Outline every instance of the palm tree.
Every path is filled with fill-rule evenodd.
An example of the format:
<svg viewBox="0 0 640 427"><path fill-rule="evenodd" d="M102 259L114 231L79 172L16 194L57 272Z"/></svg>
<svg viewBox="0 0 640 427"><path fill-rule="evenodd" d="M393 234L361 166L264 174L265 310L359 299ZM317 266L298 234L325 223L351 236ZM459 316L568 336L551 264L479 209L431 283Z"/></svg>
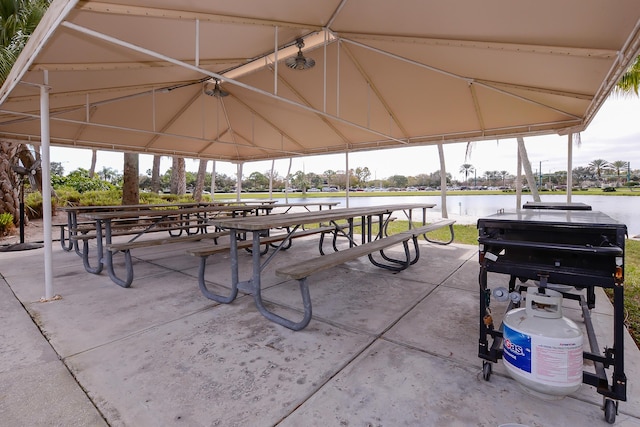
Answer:
<svg viewBox="0 0 640 427"><path fill-rule="evenodd" d="M97 149L93 148L95 149L92 149L92 155L90 167L89 172L89 177L92 178L93 178L95 174L95 170L97 161Z"/></svg>
<svg viewBox="0 0 640 427"><path fill-rule="evenodd" d="M0 85L4 82L29 36L34 30L47 8L49 1L41 0L0 0ZM0 185L3 189L0 193L0 213L10 213L17 223L19 216L18 183L10 167L10 160L16 152L26 149L24 145L16 145L7 141L0 141Z"/></svg>
<svg viewBox="0 0 640 427"><path fill-rule="evenodd" d="M171 170L170 192L173 194L182 195L186 193L186 174L185 159L181 157L173 157L172 169Z"/></svg>
<svg viewBox="0 0 640 427"><path fill-rule="evenodd" d="M615 87L612 93L623 96L635 94L637 96L639 95L640 77L640 55L631 66L627 70L622 76Z"/></svg>
<svg viewBox="0 0 640 427"><path fill-rule="evenodd" d="M499 172L499 174L502 178L503 182L503 187L507 186L506 185L505 182L506 178L508 175L509 174L508 171L504 170L503 170Z"/></svg>
<svg viewBox="0 0 640 427"><path fill-rule="evenodd" d="M474 172L475 170L474 166L470 164L466 163L460 166L459 173L463 173L465 176L465 182L466 180L468 185L468 176L469 174Z"/></svg>
<svg viewBox="0 0 640 427"><path fill-rule="evenodd" d="M592 172L596 175L596 176L599 182L600 181L602 176L602 172L606 170L611 168L610 164L605 160L601 159L597 159L592 161L591 161L588 166Z"/></svg>
<svg viewBox="0 0 640 427"><path fill-rule="evenodd" d="M122 202L123 205L134 205L139 204L139 155L136 153L124 153L123 189Z"/></svg>
<svg viewBox="0 0 640 427"><path fill-rule="evenodd" d="M44 14L49 4L48 0L0 0L0 79L3 84L17 58L27 41L29 36L35 29L40 20Z"/></svg>
<svg viewBox="0 0 640 427"><path fill-rule="evenodd" d="M201 202L204 189L206 173L207 163L208 165L208 160L204 159L199 159L199 166L197 174L195 187L193 193L193 197L196 202Z"/></svg>
<svg viewBox="0 0 640 427"><path fill-rule="evenodd" d="M615 161L610 164L612 169L614 169L616 172L618 182L620 182L620 180L621 170L625 169L628 167L628 163L629 162L617 160L619 161Z"/></svg>

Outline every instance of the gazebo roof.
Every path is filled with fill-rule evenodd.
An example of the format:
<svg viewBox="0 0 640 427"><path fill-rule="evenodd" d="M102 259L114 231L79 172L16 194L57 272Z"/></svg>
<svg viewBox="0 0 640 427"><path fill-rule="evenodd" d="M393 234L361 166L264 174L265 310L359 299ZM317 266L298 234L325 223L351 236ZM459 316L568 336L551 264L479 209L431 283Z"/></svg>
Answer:
<svg viewBox="0 0 640 427"><path fill-rule="evenodd" d="M459 0L446 2L429 0L331 0L315 1L287 0L199 1L179 2L162 0L94 1L54 0L0 92L0 137L37 143L40 139L40 98L37 85L48 85L50 96L50 144L234 161L246 161L328 153L581 131L588 125L624 71L635 58L640 48L640 1L620 0L614 5L604 0L543 0L532 2ZM297 39L304 41L303 56L315 60L315 67L303 70L288 68L285 60L298 54ZM226 97L214 91L216 80Z"/></svg>

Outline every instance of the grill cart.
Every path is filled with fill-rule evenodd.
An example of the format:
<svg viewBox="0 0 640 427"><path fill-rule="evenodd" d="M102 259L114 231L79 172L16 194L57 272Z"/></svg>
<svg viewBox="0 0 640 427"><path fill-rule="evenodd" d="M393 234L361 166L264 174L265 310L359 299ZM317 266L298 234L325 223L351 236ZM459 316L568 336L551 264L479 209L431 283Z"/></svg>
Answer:
<svg viewBox="0 0 640 427"><path fill-rule="evenodd" d="M526 281L533 281L536 292L544 293L547 288L561 291L563 298L577 301L581 309L588 342L584 344L583 359L593 362L594 372L583 370L582 382L595 387L602 396L605 419L612 424L615 420L619 400L626 401L626 381L623 350L624 334L624 255L626 227L603 213L582 208L543 206L511 213L500 213L478 220L480 277L479 316L480 331L478 356L483 359L483 378L489 381L493 364L503 357L503 322L495 328L491 314L491 298L508 301L507 312L520 306L521 292L527 290ZM595 287L610 289L613 293L613 347L600 350L589 312L595 305ZM508 289L502 288L492 294L487 283L488 272L509 275ZM605 369L612 368L612 376L610 384Z"/></svg>

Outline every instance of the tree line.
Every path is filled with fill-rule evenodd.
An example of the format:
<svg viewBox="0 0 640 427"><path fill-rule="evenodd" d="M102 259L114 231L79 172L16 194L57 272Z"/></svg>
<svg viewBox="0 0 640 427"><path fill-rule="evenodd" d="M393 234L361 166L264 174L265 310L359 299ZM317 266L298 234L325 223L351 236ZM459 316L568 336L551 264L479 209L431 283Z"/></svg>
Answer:
<svg viewBox="0 0 640 427"><path fill-rule="evenodd" d="M599 185L607 183L621 185L636 185L640 178L640 169L631 170L629 161L617 161L609 162L603 159L597 159L592 161L586 166L580 166L573 169L572 174L572 180L574 185L579 186L584 183L590 182ZM504 186L514 180L515 176L504 170L500 171L486 171L478 177L475 167L472 164L466 163L459 167L459 173L464 175L463 184L472 185L486 185L493 186L499 184ZM567 174L566 170L544 173L541 171L537 171L538 176L536 177L539 185L550 183L556 185L566 184L567 180Z"/></svg>

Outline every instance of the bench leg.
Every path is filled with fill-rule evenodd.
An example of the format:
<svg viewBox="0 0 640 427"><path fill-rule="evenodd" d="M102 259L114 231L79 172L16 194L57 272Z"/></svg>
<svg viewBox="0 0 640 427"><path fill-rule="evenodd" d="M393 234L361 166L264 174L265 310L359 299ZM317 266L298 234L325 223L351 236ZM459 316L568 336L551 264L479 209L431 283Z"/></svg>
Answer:
<svg viewBox="0 0 640 427"><path fill-rule="evenodd" d="M251 280L241 283L242 289L247 291L253 295L255 305L259 312L266 318L271 321L294 331L300 330L306 327L310 321L312 316L311 301L308 286L306 282L306 278L299 280L299 285L301 293L304 310L304 314L302 320L298 322L285 318L270 311L264 305L261 295L261 272L268 263L272 259L273 255L262 265L259 252L260 242L259 236L254 232L252 246L252 266L253 271ZM238 284L237 265L232 278L234 284ZM237 259L233 254L230 259ZM232 250L235 245L232 242Z"/></svg>
<svg viewBox="0 0 640 427"><path fill-rule="evenodd" d="M392 271L401 271L408 268L411 265L417 261L417 255L415 260L412 260L408 244L408 241L403 241L403 246L405 257L404 259L395 259L387 256L382 249L379 252L382 258L389 262L391 264L387 264L379 262L374 259L373 254L369 254L368 257L371 263L376 266L382 268Z"/></svg>
<svg viewBox="0 0 640 427"><path fill-rule="evenodd" d="M424 237L428 242L440 245L447 245L453 242L454 240L454 231L453 224L448 225L450 232L450 239L447 241L437 241L429 239L426 234L423 235Z"/></svg>
<svg viewBox="0 0 640 427"><path fill-rule="evenodd" d="M236 298L238 291L237 280L233 280L231 294L227 297L219 295L214 293L209 290L206 283L205 278L206 261L207 257L201 257L199 267L198 280L199 288L205 297L220 303L227 304L232 302Z"/></svg>
<svg viewBox="0 0 640 427"><path fill-rule="evenodd" d="M113 252L107 250L106 260L107 270L110 277L113 282L120 286L124 288L128 288L131 284L133 279L133 270L132 259L131 255L130 250L126 250L122 252L124 256L125 260L125 266L126 276L124 280L118 277L114 269L113 262Z"/></svg>
<svg viewBox="0 0 640 427"><path fill-rule="evenodd" d="M60 243L63 250L67 252L70 252L74 247L73 241L70 238L70 234L68 239L66 236L65 230L65 226L60 226Z"/></svg>
<svg viewBox="0 0 640 427"><path fill-rule="evenodd" d="M270 311L264 306L259 288L254 289L254 299L256 306L261 314L266 318L271 321L292 330L297 331L304 329L309 323L312 317L312 308L310 295L308 285L305 278L298 280L304 309L304 314L302 320L295 322L278 315Z"/></svg>
<svg viewBox="0 0 640 427"><path fill-rule="evenodd" d="M93 274L100 274L103 269L103 264L101 255L101 248L98 248L97 252L98 254L97 259L98 257L97 266L95 267L91 267L89 259L89 243L87 239L83 239L83 249L81 254L78 249L76 251L80 257L81 256L83 260L83 264L86 271ZM99 238L97 242L102 242Z"/></svg>
<svg viewBox="0 0 640 427"><path fill-rule="evenodd" d="M325 233L323 231L321 234L320 232L319 247L319 251L320 255L325 255L323 248L324 242Z"/></svg>

